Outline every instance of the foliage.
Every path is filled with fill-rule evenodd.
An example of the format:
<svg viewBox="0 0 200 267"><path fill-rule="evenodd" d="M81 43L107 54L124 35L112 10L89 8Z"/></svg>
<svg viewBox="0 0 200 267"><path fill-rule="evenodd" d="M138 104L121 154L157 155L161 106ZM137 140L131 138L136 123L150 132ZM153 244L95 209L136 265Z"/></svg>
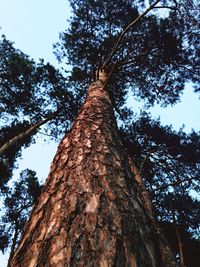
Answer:
<svg viewBox="0 0 200 267"><path fill-rule="evenodd" d="M67 82L63 75L51 65L49 63L45 64L42 60L37 64L26 55L19 50L14 48L13 44L4 37L3 35L0 44L0 89L1 87L0 96L0 103L1 119L4 123L6 121L8 122L16 120L20 121L24 118L27 118L33 124L57 110L57 109L62 107L66 109L65 112L61 117L65 115L65 126L67 125L74 115L73 94L67 88ZM68 116L66 119L66 112Z"/></svg>
<svg viewBox="0 0 200 267"><path fill-rule="evenodd" d="M30 136L23 140L23 143L19 144L18 143L7 150L1 158L0 161L0 190L4 192L6 191L6 184L12 176L13 171L16 166L15 162L17 157L18 158L21 154L21 148L29 146L32 141L32 137ZM1 129L0 134L0 147L5 143L15 136L29 128L30 126L28 121L24 121L23 123L17 122L12 122L10 126L6 126Z"/></svg>
<svg viewBox="0 0 200 267"><path fill-rule="evenodd" d="M0 66L0 85L1 89L0 94L0 111L5 120L7 114L14 116L18 116L23 114L25 116L31 112L36 112L40 109L39 107L40 103L37 103L33 97L37 95L38 87L37 85L39 81L35 74L35 63L31 60L24 54L20 51L14 48L12 43L6 39L3 35L0 44L0 59L1 57Z"/></svg>
<svg viewBox="0 0 200 267"><path fill-rule="evenodd" d="M20 235L24 227L24 225L28 218L30 210L33 205L37 200L40 194L42 187L39 183L35 172L31 170L27 169L20 173L20 180L15 182L13 188L8 191L4 200L4 212L1 218L0 229L0 248L3 253L7 250L10 245L12 252L13 252L19 240Z"/></svg>
<svg viewBox="0 0 200 267"><path fill-rule="evenodd" d="M49 63L45 64L42 60L37 64L26 55L14 47L12 42L8 41L3 35L0 41L0 126L2 126L0 133L0 147L13 138L48 116L57 110L59 110L58 116L52 119L48 123L45 127L45 131L54 137L61 135L68 129L76 114L79 108L79 104L73 95L74 94L67 89L67 81L62 74L51 65ZM0 161L0 169L1 175L0 190L5 188L6 182L12 177L12 173L15 166L15 161L21 154L21 149L30 145L35 139L34 135L38 132L38 128L32 134L16 144L6 151Z"/></svg>
<svg viewBox="0 0 200 267"><path fill-rule="evenodd" d="M193 190L198 190L192 180L198 179L200 170L200 149L199 151L200 143L200 134L195 132L187 134L181 129L177 132L173 130L171 126L162 126L159 120L152 120L148 114L144 113L140 118L124 128L121 128L122 137L125 139L125 144L128 148L134 160L138 166L140 166L142 174L146 181L152 182L152 178L154 186L158 187L168 185L166 184L177 182L181 180L185 180L190 179L190 186L193 186ZM169 191L167 187L165 191Z"/></svg>
<svg viewBox="0 0 200 267"><path fill-rule="evenodd" d="M83 87L92 80L92 73L99 68L104 68L109 72L113 64L117 62L118 67L113 78L109 85L109 89L112 93L118 108L122 106L125 102L126 96L130 89L135 95L146 99L150 105L160 102L164 105L169 104L173 104L178 100L186 82L192 81L194 85L198 82L199 64L199 42L198 35L199 31L198 27L199 15L196 9L199 5L196 1L166 1L160 1L160 7L167 6L164 10L169 10L166 15L161 17L155 8L153 12L130 29L123 39L119 48L112 58L111 62L105 65L113 47L119 38L120 34L129 23L136 19L141 11L141 5L145 6L145 1L115 1L115 8L113 8L113 3L109 1L100 1L81 0L77 1L69 1L72 8L73 14L70 20L70 26L60 36L60 42L56 46L57 55L60 60L67 59L67 63L72 64L71 87Z"/></svg>
<svg viewBox="0 0 200 267"><path fill-rule="evenodd" d="M159 120L152 120L148 114L144 114L141 118L135 121L126 128L121 127L120 134L124 145L134 161L151 195L156 219L164 230L175 252L179 253L177 238L174 231L173 211L175 214L176 221L175 223L180 235L183 246L184 257L187 264L186 266L197 266L199 256L197 252L200 245L200 243L197 239L200 233L199 224L200 217L199 215L200 203L199 198L194 198L200 191L200 182L199 178L200 174L200 134L193 132L189 134L184 133L181 128L178 133L174 131L171 126L162 126ZM189 250L189 246L195 248Z"/></svg>

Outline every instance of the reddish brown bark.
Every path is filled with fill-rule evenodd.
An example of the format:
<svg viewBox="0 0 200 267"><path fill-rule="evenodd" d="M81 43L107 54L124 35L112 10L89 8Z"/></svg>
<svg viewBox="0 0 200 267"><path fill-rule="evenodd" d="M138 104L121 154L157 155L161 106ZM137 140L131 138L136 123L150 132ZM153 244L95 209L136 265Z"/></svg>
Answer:
<svg viewBox="0 0 200 267"><path fill-rule="evenodd" d="M125 151L119 138L112 106L108 95L99 80L90 86L86 101L72 127L71 131L62 141L51 166L51 170L45 185L44 190L33 210L29 221L26 225L22 238L9 266L16 267L22 266L31 267L98 266L103 267L120 266L143 267L160 266L176 266L172 254L143 205L142 198L132 174Z"/></svg>

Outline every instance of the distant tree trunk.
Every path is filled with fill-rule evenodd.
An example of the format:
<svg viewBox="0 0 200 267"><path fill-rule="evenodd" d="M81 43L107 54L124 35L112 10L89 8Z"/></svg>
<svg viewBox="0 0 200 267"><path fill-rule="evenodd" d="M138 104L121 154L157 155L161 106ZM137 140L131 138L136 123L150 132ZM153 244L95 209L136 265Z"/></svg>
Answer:
<svg viewBox="0 0 200 267"><path fill-rule="evenodd" d="M51 166L51 170L41 195L32 212L30 219L26 225L19 246L8 266L17 267L34 267L95 266L103 267L120 266L141 267L162 266L171 267L176 265L174 258L164 239L160 234L154 222L144 207L141 194L137 184L134 180L133 174L129 165L128 159L119 137L117 127L111 102L108 95L101 82L97 81L90 86L86 101L72 127L71 131L63 139Z"/></svg>
<svg viewBox="0 0 200 267"><path fill-rule="evenodd" d="M184 267L184 259L183 250L183 246L179 232L176 222L175 212L174 208L172 204L172 199L170 202L170 206L172 214L173 220L173 224L177 239L179 251L180 263L180 267Z"/></svg>
<svg viewBox="0 0 200 267"><path fill-rule="evenodd" d="M11 250L10 251L10 255L8 261L8 266L9 264L9 263L13 256L14 252L17 242L17 241L19 230L18 226L16 226L14 231L14 235L12 241Z"/></svg>

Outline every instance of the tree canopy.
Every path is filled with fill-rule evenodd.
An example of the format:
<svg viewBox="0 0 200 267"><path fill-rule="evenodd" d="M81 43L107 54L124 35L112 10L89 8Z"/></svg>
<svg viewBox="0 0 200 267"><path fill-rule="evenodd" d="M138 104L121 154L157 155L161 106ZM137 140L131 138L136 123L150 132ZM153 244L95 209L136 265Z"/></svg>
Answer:
<svg viewBox="0 0 200 267"><path fill-rule="evenodd" d="M93 71L103 67L108 73L114 64L117 64L114 76L109 85L110 90L114 97L116 104L120 107L124 104L128 92L131 90L133 94L146 99L150 105L155 103L170 104L174 104L179 98L187 82L192 82L196 90L199 90L196 86L198 81L199 65L199 41L198 34L199 14L197 11L200 4L196 1L163 1L159 1L158 8L154 8L142 19L130 27L122 39L115 53L113 53L113 48L125 30L142 12L147 1L115 1L115 6L113 9L113 3L109 1L91 1L69 1L73 12L70 21L70 26L60 34L60 42L56 45L58 58L65 61L73 67L71 75L71 79L76 85L80 84L81 88L91 80ZM161 16L159 11L164 9L165 13Z"/></svg>

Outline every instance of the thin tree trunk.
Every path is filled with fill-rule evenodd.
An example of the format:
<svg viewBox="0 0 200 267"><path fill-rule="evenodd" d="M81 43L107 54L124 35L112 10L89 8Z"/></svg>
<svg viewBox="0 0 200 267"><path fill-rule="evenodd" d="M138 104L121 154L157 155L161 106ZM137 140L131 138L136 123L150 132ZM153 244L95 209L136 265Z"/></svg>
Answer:
<svg viewBox="0 0 200 267"><path fill-rule="evenodd" d="M180 235L177 227L175 213L172 203L172 201L170 201L171 210L172 212L173 224L175 231L177 239L179 251L180 263L180 267L184 267L184 262L183 247Z"/></svg>
<svg viewBox="0 0 200 267"><path fill-rule="evenodd" d="M13 256L16 246L17 242L18 235L19 231L17 230L19 230L17 226L16 225L13 238L11 248L10 255L8 261L8 267L10 262L10 261Z"/></svg>
<svg viewBox="0 0 200 267"><path fill-rule="evenodd" d="M184 262L183 247L179 232L177 228L176 222L175 224L174 222L174 226L177 238L179 250L180 263L180 267L184 267L184 265L185 267Z"/></svg>
<svg viewBox="0 0 200 267"><path fill-rule="evenodd" d="M5 143L0 147L0 156L1 156L12 146L22 141L22 140L30 135L41 126L45 124L47 122L54 118L58 112L57 110L56 112L45 119L40 121L32 126L24 132L14 137Z"/></svg>
<svg viewBox="0 0 200 267"><path fill-rule="evenodd" d="M32 212L30 219L26 225L19 246L12 259L9 266L14 267L24 266L29 267L62 267L66 266L79 267L112 267L147 267L160 266L172 267L176 266L174 258L165 241L158 232L156 227L143 205L142 198L130 168L127 156L120 140L112 106L108 95L101 82L97 81L90 86L86 100L68 135L62 140L52 164L50 172L42 193Z"/></svg>

